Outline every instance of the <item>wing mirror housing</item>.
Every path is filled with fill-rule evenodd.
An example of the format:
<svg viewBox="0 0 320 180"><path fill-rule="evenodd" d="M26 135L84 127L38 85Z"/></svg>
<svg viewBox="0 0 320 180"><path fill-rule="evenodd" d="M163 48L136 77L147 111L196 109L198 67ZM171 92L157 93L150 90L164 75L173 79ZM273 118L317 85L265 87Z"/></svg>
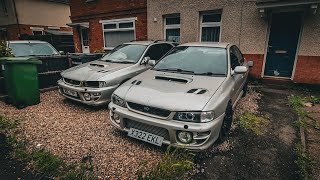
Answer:
<svg viewBox="0 0 320 180"><path fill-rule="evenodd" d="M141 64L148 64L148 63L150 59L150 57L144 57L141 62Z"/></svg>
<svg viewBox="0 0 320 180"><path fill-rule="evenodd" d="M65 55L65 52L64 51L60 51L59 52L61 55Z"/></svg>
<svg viewBox="0 0 320 180"><path fill-rule="evenodd" d="M149 60L148 63L148 65L153 66L155 66L156 62L155 60Z"/></svg>
<svg viewBox="0 0 320 180"><path fill-rule="evenodd" d="M235 68L232 74L232 75L235 74L245 74L248 70L249 69L245 66L239 66L235 67Z"/></svg>

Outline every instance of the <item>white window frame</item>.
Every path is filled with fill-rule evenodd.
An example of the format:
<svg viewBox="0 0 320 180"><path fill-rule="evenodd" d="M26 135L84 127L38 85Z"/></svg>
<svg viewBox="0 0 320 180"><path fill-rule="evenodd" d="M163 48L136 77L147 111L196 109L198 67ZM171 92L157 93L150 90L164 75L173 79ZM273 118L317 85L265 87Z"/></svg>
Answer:
<svg viewBox="0 0 320 180"><path fill-rule="evenodd" d="M220 13L216 12L211 12L213 13L201 13L200 16L200 33L199 42L202 42L202 28L207 27L220 27L219 40L219 42L221 42L222 26L222 18L221 18L220 22L207 22L203 23L203 16L205 15L216 14L220 14L222 16L222 13L218 12ZM209 41L204 41L207 42Z"/></svg>
<svg viewBox="0 0 320 180"><path fill-rule="evenodd" d="M164 40L165 40L167 39L166 34L167 29L179 29L180 35L179 42L181 42L181 17L179 16L165 16L164 19ZM166 25L167 18L180 18L180 24Z"/></svg>
<svg viewBox="0 0 320 180"><path fill-rule="evenodd" d="M37 32L41 31L43 36L44 34L44 28L38 27L30 27L31 31L32 29L32 34L35 35L34 32L37 31Z"/></svg>
<svg viewBox="0 0 320 180"><path fill-rule="evenodd" d="M111 32L128 31L132 31L133 29L134 35L134 40L136 40L136 34L135 21L137 21L137 17L134 17L132 18L115 19L111 20L102 20L98 21L102 24L103 36L103 45L105 50L111 50L116 47L106 47L105 38L105 32ZM122 23L133 23L133 27L129 28L120 28L118 25ZM116 28L112 29L104 29L104 25L108 25L106 24L116 24Z"/></svg>

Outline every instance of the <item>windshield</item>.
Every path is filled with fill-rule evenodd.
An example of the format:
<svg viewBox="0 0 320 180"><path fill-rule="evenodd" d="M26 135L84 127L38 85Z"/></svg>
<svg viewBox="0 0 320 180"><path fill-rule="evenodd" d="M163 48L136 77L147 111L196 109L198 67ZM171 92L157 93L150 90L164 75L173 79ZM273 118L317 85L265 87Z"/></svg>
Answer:
<svg viewBox="0 0 320 180"><path fill-rule="evenodd" d="M168 71L182 73L212 76L217 75L227 75L227 53L226 49L221 48L203 47L195 47L181 46L175 48L158 63L153 69L161 71Z"/></svg>
<svg viewBox="0 0 320 180"><path fill-rule="evenodd" d="M58 55L59 53L48 43L9 43L9 48L11 48L15 56L33 56L50 55Z"/></svg>
<svg viewBox="0 0 320 180"><path fill-rule="evenodd" d="M115 48L108 54L104 56L101 60L115 62L122 62L135 63L138 61L145 50L147 46L143 45L133 44L124 44Z"/></svg>

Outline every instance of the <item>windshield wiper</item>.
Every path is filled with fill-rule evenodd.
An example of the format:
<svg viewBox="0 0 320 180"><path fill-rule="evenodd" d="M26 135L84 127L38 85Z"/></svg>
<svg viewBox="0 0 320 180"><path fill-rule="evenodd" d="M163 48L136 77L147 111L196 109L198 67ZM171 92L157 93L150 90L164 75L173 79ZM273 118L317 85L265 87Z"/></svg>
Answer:
<svg viewBox="0 0 320 180"><path fill-rule="evenodd" d="M155 69L153 70L162 71L177 72L181 73L194 74L194 71L185 70L177 68L167 68L163 69Z"/></svg>
<svg viewBox="0 0 320 180"><path fill-rule="evenodd" d="M220 76L225 76L225 74L219 73L208 72L204 73L196 73L196 75L200 75L213 76L217 75Z"/></svg>

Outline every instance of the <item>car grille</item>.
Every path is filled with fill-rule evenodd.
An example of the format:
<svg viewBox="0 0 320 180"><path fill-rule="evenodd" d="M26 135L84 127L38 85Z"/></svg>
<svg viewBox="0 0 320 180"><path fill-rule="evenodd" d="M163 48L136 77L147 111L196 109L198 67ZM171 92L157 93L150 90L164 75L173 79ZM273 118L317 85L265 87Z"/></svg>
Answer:
<svg viewBox="0 0 320 180"><path fill-rule="evenodd" d="M125 119L125 127L129 129L132 128L147 132L149 132L149 133L163 137L165 140L169 140L169 134L167 129L150 125L142 123L128 119Z"/></svg>
<svg viewBox="0 0 320 180"><path fill-rule="evenodd" d="M145 113L155 115L161 117L168 117L170 115L171 111L166 110L158 108L147 106L145 106L143 105L130 102L128 102L129 107L135 110Z"/></svg>
<svg viewBox="0 0 320 180"><path fill-rule="evenodd" d="M66 78L63 78L64 82L65 82L72 85L79 86L80 86L81 82L79 81Z"/></svg>

